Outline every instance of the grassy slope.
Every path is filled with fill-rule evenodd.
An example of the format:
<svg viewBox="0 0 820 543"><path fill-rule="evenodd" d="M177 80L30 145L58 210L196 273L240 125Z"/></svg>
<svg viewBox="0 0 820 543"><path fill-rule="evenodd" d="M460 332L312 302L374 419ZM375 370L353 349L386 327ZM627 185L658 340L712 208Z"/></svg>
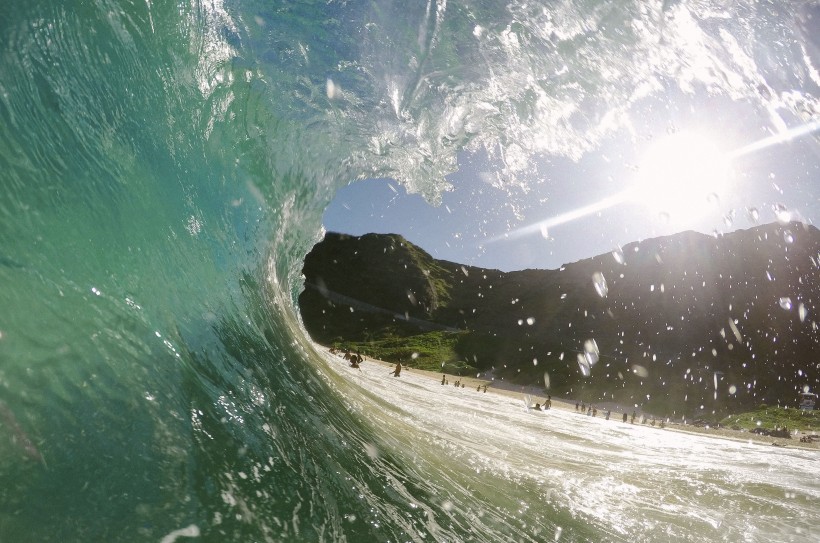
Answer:
<svg viewBox="0 0 820 543"><path fill-rule="evenodd" d="M785 408L761 405L758 409L751 411L729 416L722 420L721 424L728 427L735 427L750 430L757 428L773 429L778 428L786 428L790 430L813 431L820 431L820 411L803 411L793 408Z"/></svg>
<svg viewBox="0 0 820 543"><path fill-rule="evenodd" d="M442 371L442 363L446 372L454 374L465 374L476 373L476 369L465 362L460 361L455 349L457 343L464 333L457 333L436 331L410 336L395 336L359 342L353 341L337 341L333 346L342 351L347 350L388 362L399 362L419 369L431 371Z"/></svg>

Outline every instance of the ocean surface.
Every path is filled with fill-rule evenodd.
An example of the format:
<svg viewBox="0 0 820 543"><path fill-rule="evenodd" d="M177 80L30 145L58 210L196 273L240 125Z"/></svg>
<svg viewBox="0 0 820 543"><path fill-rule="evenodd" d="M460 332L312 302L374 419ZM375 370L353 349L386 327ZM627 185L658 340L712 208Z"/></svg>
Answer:
<svg viewBox="0 0 820 543"><path fill-rule="evenodd" d="M816 538L820 517L817 456L699 439L682 444L613 425L599 444L572 420L537 421L512 415L492 433L481 429L481 411L469 402L444 405L432 391L405 405L393 391L370 390L336 371L305 337L295 305L303 256L322 235L321 214L339 188L359 178L389 177L436 203L461 152L483 150L503 160L499 183L521 184L534 153L580 158L621 126L626 111L639 100L696 89L810 122L818 110L817 3L799 1L435 2L10 0L0 14L0 541L350 541L807 541ZM446 432L447 420L475 418L476 434Z"/></svg>

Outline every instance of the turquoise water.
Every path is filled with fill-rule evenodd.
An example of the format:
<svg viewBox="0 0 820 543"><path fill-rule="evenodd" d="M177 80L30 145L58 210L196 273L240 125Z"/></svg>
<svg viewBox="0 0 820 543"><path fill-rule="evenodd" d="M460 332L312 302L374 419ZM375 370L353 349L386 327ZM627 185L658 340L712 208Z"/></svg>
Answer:
<svg viewBox="0 0 820 543"><path fill-rule="evenodd" d="M365 394L327 373L300 330L294 300L301 287L301 258L321 233L321 213L338 188L359 177L391 176L435 202L460 151L486 147L504 155L507 183L521 183L528 153L553 153L576 158L595 146L624 109L664 79L677 86L704 85L737 99L760 100L757 75L804 85L812 76L789 5L758 11L754 3L736 5L726 20L692 16L684 5L636 2L560 4L333 2L13 2L0 17L0 534L1 541L156 541L185 527L206 541L536 541L562 527L561 538L580 542L635 538L585 521L570 509L522 510L519 504L539 497L539 485L517 477L475 478L470 468L433 448L426 459L407 458L415 430L375 424L346 406L352 395ZM709 40L728 31L748 58ZM696 69L679 57L697 45L706 68ZM770 50L757 52L754 39L769 43L767 32L781 37ZM794 64L779 70L777 57ZM800 116L809 95L793 111Z"/></svg>

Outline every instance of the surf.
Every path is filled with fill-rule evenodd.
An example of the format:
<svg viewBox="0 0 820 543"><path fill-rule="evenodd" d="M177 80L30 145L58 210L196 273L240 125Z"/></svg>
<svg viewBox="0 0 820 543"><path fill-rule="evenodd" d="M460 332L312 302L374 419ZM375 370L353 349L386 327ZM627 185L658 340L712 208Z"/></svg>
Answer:
<svg viewBox="0 0 820 543"><path fill-rule="evenodd" d="M544 487L518 463L509 470L475 472L469 447L432 438L424 450L416 443L428 435L407 419L411 414L336 374L306 338L295 308L302 258L321 235L321 213L339 188L356 179L390 176L435 204L462 154L484 150L503 164L498 179L511 187L524 187L532 154L579 158L619 126L627 108L667 80L673 87L707 86L767 106L745 56L716 46L742 39L744 21L784 32L795 46L806 42L781 12L722 18L681 5L645 7L642 2L466 6L451 2L354 4L225 2L34 2L8 5L0 24L0 331L0 540L72 541L203 540L339 541L540 539L544 535L590 541L653 538L661 527L612 530L608 520L590 524L577 507L561 502L543 511L534 506ZM780 50L793 63L788 73L765 74L806 87L813 65ZM803 116L814 100L808 91L775 108L784 115ZM677 58L694 46L708 65L699 72ZM798 508L806 518L817 517L810 500ZM658 50L651 64L636 61L641 52ZM598 74L588 61L618 68ZM731 39L709 26L721 19ZM690 537L685 527L673 537Z"/></svg>

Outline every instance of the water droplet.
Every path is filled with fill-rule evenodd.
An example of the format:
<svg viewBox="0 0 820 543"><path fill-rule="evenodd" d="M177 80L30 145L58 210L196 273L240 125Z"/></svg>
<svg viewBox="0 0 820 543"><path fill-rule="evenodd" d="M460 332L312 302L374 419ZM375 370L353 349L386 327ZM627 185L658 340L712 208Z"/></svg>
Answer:
<svg viewBox="0 0 820 543"><path fill-rule="evenodd" d="M577 361L581 372L584 377L589 377L591 373L589 365L584 355L579 353L577 356Z"/></svg>
<svg viewBox="0 0 820 543"><path fill-rule="evenodd" d="M544 384L546 389L549 389L550 387L550 377L548 373L548 372L545 371L544 374Z"/></svg>
<svg viewBox="0 0 820 543"><path fill-rule="evenodd" d="M786 206L778 203L772 206L773 211L778 221L785 224L791 221L792 217L792 213L788 210Z"/></svg>
<svg viewBox="0 0 820 543"><path fill-rule="evenodd" d="M374 444L370 443L365 443L364 446L365 451L369 458L376 461L379 457L379 450Z"/></svg>
<svg viewBox="0 0 820 543"><path fill-rule="evenodd" d="M788 244L790 244L794 242L794 237L792 233L788 230L787 230L783 232L784 241Z"/></svg>
<svg viewBox="0 0 820 543"><path fill-rule="evenodd" d="M808 311L802 302L798 306L798 312L801 322L805 322L805 320L808 314Z"/></svg>
<svg viewBox="0 0 820 543"><path fill-rule="evenodd" d="M599 350L597 344L594 339L587 339L584 344L584 357L588 364L590 368L598 362L599 358Z"/></svg>
<svg viewBox="0 0 820 543"><path fill-rule="evenodd" d="M638 365L633 365L632 368L633 373L634 373L640 377L644 378L648 377L648 371L645 367Z"/></svg>
<svg viewBox="0 0 820 543"><path fill-rule="evenodd" d="M624 264L625 260L623 252L620 248L612 252L612 255L615 260L620 264Z"/></svg>
<svg viewBox="0 0 820 543"><path fill-rule="evenodd" d="M549 238L549 234L548 229L545 225L541 225L540 230L540 232L543 238L548 240Z"/></svg>
<svg viewBox="0 0 820 543"><path fill-rule="evenodd" d="M729 394L733 395L736 393L737 389L735 385L731 385L728 390L729 392Z"/></svg>
<svg viewBox="0 0 820 543"><path fill-rule="evenodd" d="M417 352L413 352L411 355L411 359L417 359L419 357L419 353Z"/></svg>
<svg viewBox="0 0 820 543"><path fill-rule="evenodd" d="M791 310L792 308L792 302L790 298L788 297L782 297L779 299L779 303L780 307L786 310Z"/></svg>
<svg viewBox="0 0 820 543"><path fill-rule="evenodd" d="M534 324L535 320L533 317L530 317L526 319L527 324L531 326Z"/></svg>
<svg viewBox="0 0 820 543"><path fill-rule="evenodd" d="M595 272L592 277L596 292L597 292L600 297L606 297L608 292L608 287L605 278L601 272Z"/></svg>
<svg viewBox="0 0 820 543"><path fill-rule="evenodd" d="M747 208L747 212L748 218L752 221L756 223L759 221L759 212L757 208L755 207L749 207L751 208Z"/></svg>

